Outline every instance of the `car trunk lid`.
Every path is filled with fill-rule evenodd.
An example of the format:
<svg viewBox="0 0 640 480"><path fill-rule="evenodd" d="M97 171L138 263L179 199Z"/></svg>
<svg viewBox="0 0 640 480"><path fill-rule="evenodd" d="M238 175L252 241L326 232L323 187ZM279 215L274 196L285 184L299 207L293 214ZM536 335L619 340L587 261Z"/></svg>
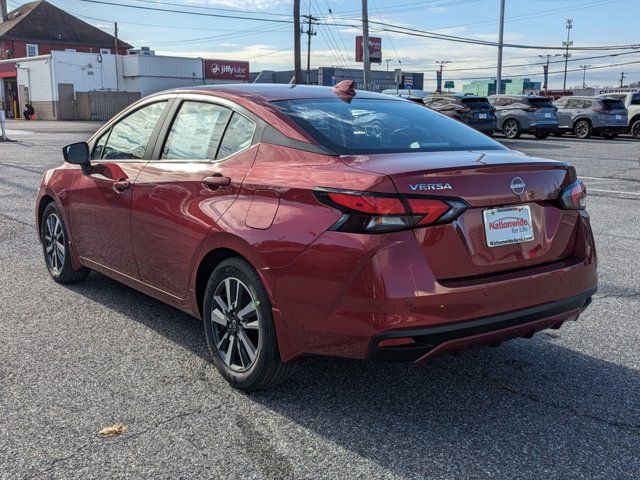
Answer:
<svg viewBox="0 0 640 480"><path fill-rule="evenodd" d="M563 210L555 203L560 191L575 181L575 170L569 164L526 156L512 151L466 151L458 152L410 153L343 157L343 161L356 168L389 175L400 194L435 196L462 200L470 206L454 222L415 230L416 238L436 278L440 280L448 280L493 274L561 260L571 255L574 249L578 215L576 211ZM510 206L527 206L531 216L532 240L495 247L488 246L486 223L484 217L485 210Z"/></svg>

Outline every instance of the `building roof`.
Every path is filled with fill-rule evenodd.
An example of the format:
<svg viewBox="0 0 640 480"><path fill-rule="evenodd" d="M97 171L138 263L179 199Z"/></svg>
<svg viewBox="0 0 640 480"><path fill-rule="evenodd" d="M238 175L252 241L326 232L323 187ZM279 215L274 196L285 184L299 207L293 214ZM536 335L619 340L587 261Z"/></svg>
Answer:
<svg viewBox="0 0 640 480"><path fill-rule="evenodd" d="M39 43L74 44L96 46L108 48L114 46L115 38L111 35L79 19L44 0L40 0L24 4L8 14L8 20L0 23L0 39L17 40ZM117 45L121 48L131 48L131 45L119 40Z"/></svg>

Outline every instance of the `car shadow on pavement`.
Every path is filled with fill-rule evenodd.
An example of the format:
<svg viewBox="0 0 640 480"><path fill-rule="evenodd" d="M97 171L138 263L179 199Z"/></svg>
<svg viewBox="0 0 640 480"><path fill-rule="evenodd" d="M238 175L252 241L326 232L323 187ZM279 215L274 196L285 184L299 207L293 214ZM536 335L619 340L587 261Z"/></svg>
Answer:
<svg viewBox="0 0 640 480"><path fill-rule="evenodd" d="M242 419L261 431L262 441L270 441L272 450L289 441L272 417L284 419L286 429L293 423L304 433L302 441L299 434L291 442L308 441L308 445L282 445L283 449L317 449L317 436L337 448L336 455L345 450L380 466L380 477L387 475L417 478L638 478L640 463L637 447L640 436L640 372L559 345L566 329L574 339L585 325L578 321L559 330L539 333L531 340L513 340L496 349L486 347L472 351L461 357L439 357L424 365L360 361L315 357L302 359L293 377L277 389L250 394L245 397L256 405L255 417ZM211 363L200 321L104 276L93 273L86 282L69 286L74 291L152 329Z"/></svg>

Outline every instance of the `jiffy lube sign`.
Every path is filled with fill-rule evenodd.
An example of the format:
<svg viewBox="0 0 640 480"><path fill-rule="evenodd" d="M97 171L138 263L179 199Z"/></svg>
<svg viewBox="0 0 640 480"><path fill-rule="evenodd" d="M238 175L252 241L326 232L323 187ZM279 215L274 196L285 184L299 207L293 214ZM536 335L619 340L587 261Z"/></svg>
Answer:
<svg viewBox="0 0 640 480"><path fill-rule="evenodd" d="M226 80L235 80L248 81L250 76L249 62L243 61L219 60L217 59L206 59L204 62L204 70L205 78L209 79Z"/></svg>

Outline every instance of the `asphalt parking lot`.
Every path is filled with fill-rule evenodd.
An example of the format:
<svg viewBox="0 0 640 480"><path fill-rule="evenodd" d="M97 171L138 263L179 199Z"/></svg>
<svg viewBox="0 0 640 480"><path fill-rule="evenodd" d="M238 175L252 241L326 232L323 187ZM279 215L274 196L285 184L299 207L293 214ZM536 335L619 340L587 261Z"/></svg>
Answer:
<svg viewBox="0 0 640 480"><path fill-rule="evenodd" d="M461 357L441 357L426 365L368 363L322 358L303 359L291 381L276 390L247 395L229 388L210 362L201 322L94 272L84 283L67 286L55 284L47 274L34 230L34 199L42 173L61 162L60 146L87 138L98 123L10 122L8 135L17 142L0 144L0 397L0 477L8 479L55 478L310 478L377 478L640 479L640 142L629 138L580 140L568 136L538 140L528 135L504 144L527 153L574 163L590 191L588 205L599 251L600 290L590 309L577 322L493 349L484 347ZM126 424L126 434L101 439L99 429L117 423Z"/></svg>

